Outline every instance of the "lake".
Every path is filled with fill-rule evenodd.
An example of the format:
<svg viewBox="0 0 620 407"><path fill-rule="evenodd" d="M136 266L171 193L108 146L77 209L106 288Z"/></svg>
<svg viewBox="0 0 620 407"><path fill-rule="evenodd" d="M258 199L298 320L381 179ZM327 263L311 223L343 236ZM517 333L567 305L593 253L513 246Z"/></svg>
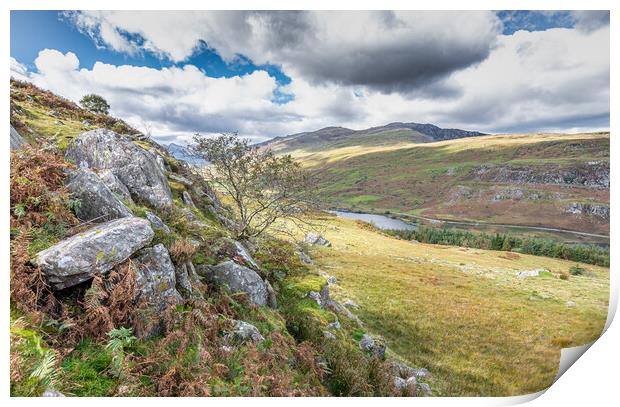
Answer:
<svg viewBox="0 0 620 407"><path fill-rule="evenodd" d="M335 210L337 211L328 211L331 213L344 218L360 220L373 224L376 228L387 230L387 229L398 230L416 230L416 225L404 222L400 220L391 218L387 216L374 214L350 212Z"/></svg>

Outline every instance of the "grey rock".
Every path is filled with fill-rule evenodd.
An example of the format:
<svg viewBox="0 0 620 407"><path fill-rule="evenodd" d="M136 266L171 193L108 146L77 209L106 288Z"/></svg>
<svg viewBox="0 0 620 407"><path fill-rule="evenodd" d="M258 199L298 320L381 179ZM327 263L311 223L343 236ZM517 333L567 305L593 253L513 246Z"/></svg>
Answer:
<svg viewBox="0 0 620 407"><path fill-rule="evenodd" d="M330 339L336 339L336 337L333 333L328 331L324 331L323 333L325 338Z"/></svg>
<svg viewBox="0 0 620 407"><path fill-rule="evenodd" d="M317 303L319 307L322 307L323 304L320 293L319 293L315 291L311 291L307 293L307 297L311 299Z"/></svg>
<svg viewBox="0 0 620 407"><path fill-rule="evenodd" d="M167 176L172 180L180 183L184 185L189 187L193 186L193 182L188 179L187 178L177 174L172 173Z"/></svg>
<svg viewBox="0 0 620 407"><path fill-rule="evenodd" d="M337 319L335 322L329 323L328 322L327 329L333 329L337 330L341 329L341 325L339 321Z"/></svg>
<svg viewBox="0 0 620 407"><path fill-rule="evenodd" d="M310 265L314 264L312 260L308 255L303 252L299 251L297 254L301 262L305 264Z"/></svg>
<svg viewBox="0 0 620 407"><path fill-rule="evenodd" d="M243 321L236 320L232 331L228 333L227 337L235 341L240 342L252 341L253 342L260 342L264 340L264 337L260 333L258 329L253 325Z"/></svg>
<svg viewBox="0 0 620 407"><path fill-rule="evenodd" d="M355 308L359 308L359 304L358 304L350 299L348 299L344 302L344 306L349 307Z"/></svg>
<svg viewBox="0 0 620 407"><path fill-rule="evenodd" d="M103 170L98 172L99 177L113 193L117 195L118 198L128 203L133 204L133 201L130 193L126 186L118 180L118 179L111 170Z"/></svg>
<svg viewBox="0 0 620 407"><path fill-rule="evenodd" d="M139 291L138 299L146 300L154 309L161 311L173 304L178 304L182 299L176 288L176 272L167 250L163 244L158 245L138 251L133 259L134 263L137 267L137 273L136 280Z"/></svg>
<svg viewBox="0 0 620 407"><path fill-rule="evenodd" d="M423 368L417 369L419 368L414 368L401 363L395 362L391 362L391 367L393 375L406 379L413 377L417 379L427 379L431 377L430 373L427 369Z"/></svg>
<svg viewBox="0 0 620 407"><path fill-rule="evenodd" d="M142 200L155 207L166 207L172 205L172 195L166 179L152 155L135 144L128 138L106 129L97 129L80 134L69 147L66 153L66 158L72 159L78 167L86 166L98 170L110 169L121 183L125 185L133 197Z"/></svg>
<svg viewBox="0 0 620 407"><path fill-rule="evenodd" d="M244 245L240 242L232 239L227 239L235 248L238 257L240 257L245 265L246 265L257 270L260 268Z"/></svg>
<svg viewBox="0 0 620 407"><path fill-rule="evenodd" d="M170 228L156 215L153 213L147 210L146 215L146 219L150 222L152 227L155 229L161 229L167 233L171 232Z"/></svg>
<svg viewBox="0 0 620 407"><path fill-rule="evenodd" d="M344 306L338 302L332 299L323 302L323 307L332 311L339 315L342 315L356 323L360 327L364 326L363 325L362 321L348 309Z"/></svg>
<svg viewBox="0 0 620 407"><path fill-rule="evenodd" d="M305 234L304 242L308 244L315 245L320 245L328 247L331 247L331 242L323 237L319 234L312 232Z"/></svg>
<svg viewBox="0 0 620 407"><path fill-rule="evenodd" d="M277 308L277 296L275 291L269 282L270 281L264 280L265 286L268 294L267 301L267 305L271 308Z"/></svg>
<svg viewBox="0 0 620 407"><path fill-rule="evenodd" d="M418 383L417 384L417 391L418 395L431 395L432 393L430 385L426 383L420 383L422 382Z"/></svg>
<svg viewBox="0 0 620 407"><path fill-rule="evenodd" d="M175 267L176 289L184 298L189 298L192 293L192 285L190 279L187 263L184 263Z"/></svg>
<svg viewBox="0 0 620 407"><path fill-rule="evenodd" d="M185 204L191 207L196 207L190 195L187 191L183 191L182 195L182 199Z"/></svg>
<svg viewBox="0 0 620 407"><path fill-rule="evenodd" d="M126 217L102 224L64 240L53 246L36 254L33 261L42 271L51 287L56 290L67 288L88 280L97 274L105 273L128 258L135 252L148 244L152 240L154 233L147 220L135 217Z"/></svg>
<svg viewBox="0 0 620 407"><path fill-rule="evenodd" d="M365 352L377 357L382 360L385 358L385 354L386 346L383 340L378 338L374 338L367 334L364 334L360 340L359 345L360 349Z"/></svg>
<svg viewBox="0 0 620 407"><path fill-rule="evenodd" d="M28 144L26 140L12 127L14 126L10 126L10 149L13 150L18 149L27 144Z"/></svg>
<svg viewBox="0 0 620 407"><path fill-rule="evenodd" d="M565 212L575 215L581 215L597 217L603 220L609 220L610 216L610 207L607 205L594 204L584 203L571 203L566 209L565 207Z"/></svg>
<svg viewBox="0 0 620 407"><path fill-rule="evenodd" d="M540 275L540 273L545 271L545 269L540 268L542 269L537 269L526 271L520 271L516 273L515 273L518 279L523 279L527 277L536 277Z"/></svg>
<svg viewBox="0 0 620 407"><path fill-rule="evenodd" d="M80 204L76 212L79 219L85 221L93 220L99 222L103 222L119 218L133 216L131 210L121 202L118 198L94 172L86 168L80 168L69 175L67 185L68 189L74 197L80 200Z"/></svg>
<svg viewBox="0 0 620 407"><path fill-rule="evenodd" d="M254 270L238 264L230 260L221 263L215 266L199 266L196 268L199 275L203 276L210 282L224 287L233 293L240 292L246 293L251 303L262 306L267 304L269 296L266 285L258 274Z"/></svg>
<svg viewBox="0 0 620 407"><path fill-rule="evenodd" d="M325 272L321 271L320 270L319 274L327 279L327 281L328 285L332 285L337 283L337 278L334 276L332 276Z"/></svg>
<svg viewBox="0 0 620 407"><path fill-rule="evenodd" d="M393 384L395 389L399 392L404 392L406 389L407 391L407 382L406 380L401 378L402 377L394 377L393 380Z"/></svg>
<svg viewBox="0 0 620 407"><path fill-rule="evenodd" d="M89 127L91 124L89 120L85 119L82 121L82 125L86 127Z"/></svg>
<svg viewBox="0 0 620 407"><path fill-rule="evenodd" d="M50 388L49 388L45 390L41 396L42 397L65 397L65 395L57 390Z"/></svg>

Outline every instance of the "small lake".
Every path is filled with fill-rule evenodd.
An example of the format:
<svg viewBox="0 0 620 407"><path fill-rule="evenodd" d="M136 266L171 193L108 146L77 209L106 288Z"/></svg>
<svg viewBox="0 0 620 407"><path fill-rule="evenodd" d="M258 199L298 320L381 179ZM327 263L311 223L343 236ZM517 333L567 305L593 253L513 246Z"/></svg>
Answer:
<svg viewBox="0 0 620 407"><path fill-rule="evenodd" d="M408 223L382 215L341 211L335 210L337 211L328 211L340 217L364 221L372 224L379 229L406 230L416 230L416 225Z"/></svg>

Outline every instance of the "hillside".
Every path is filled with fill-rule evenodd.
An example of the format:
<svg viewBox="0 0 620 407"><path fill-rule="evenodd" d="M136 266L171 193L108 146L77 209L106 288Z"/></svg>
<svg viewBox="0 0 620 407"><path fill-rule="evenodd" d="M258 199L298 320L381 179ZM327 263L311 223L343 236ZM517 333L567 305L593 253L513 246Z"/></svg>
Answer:
<svg viewBox="0 0 620 407"><path fill-rule="evenodd" d="M26 83L11 81L10 300L10 391L13 396L373 396L430 395L432 390L421 370L385 357L385 344L379 338L359 334L358 318L330 295L329 278L321 274L307 254L310 244L289 242L269 234L241 241L235 239L235 216L206 181L190 166L170 155L164 147L144 137L121 120L84 111L74 103Z"/></svg>
<svg viewBox="0 0 620 407"><path fill-rule="evenodd" d="M332 244L331 248L315 247L309 252L317 258L317 265L337 278L337 284L332 291L334 297L344 302L351 301L358 305L354 310L365 323L367 332L382 333L397 358L404 362L427 367L433 375L433 391L440 395L516 395L540 391L551 384L557 372L561 348L580 345L598 339L607 317L609 286L609 268L583 265L587 271L581 276L570 275L573 262L521 254L410 242L389 237L362 222L324 216L314 220L324 226L324 235ZM517 273L534 271L533 276L520 278Z"/></svg>
<svg viewBox="0 0 620 407"><path fill-rule="evenodd" d="M585 134L520 134L471 137L445 141L420 143L416 141L396 144L384 144L381 137L369 137L360 142L328 142L286 150L301 161L316 174L322 196L331 206L361 211L392 212L440 218L522 225L544 226L604 234L609 234L609 133Z"/></svg>
<svg viewBox="0 0 620 407"><path fill-rule="evenodd" d="M398 396L518 395L549 387L557 371L560 348L584 344L599 337L608 311L609 269L593 265L516 253L410 242L384 234L368 224L339 218L320 212L304 215L313 232L284 233L277 227L254 239L235 238L235 215L224 196L191 167L117 118L88 113L73 103L29 84L11 81L10 300L11 396ZM518 163L518 154L506 148L526 149L531 162L548 155L535 143L550 142L552 151L569 151L566 143L580 146L572 154L604 162L599 143L609 135L541 136L534 143L531 135L504 140L497 136L389 146L344 147L321 152L294 151L308 167L328 173L347 161L358 165L356 171L373 171L384 182L390 181L377 156L435 162L437 168L450 168L465 156L475 163L505 154ZM599 176L572 179L581 189L603 187ZM480 141L479 151L470 149L471 140ZM524 179L548 179L534 172ZM480 177L496 177L493 172L483 172Z"/></svg>
<svg viewBox="0 0 620 407"><path fill-rule="evenodd" d="M431 124L407 123L390 123L390 124L357 131L341 127L328 127L312 132L305 132L282 137L278 137L259 144L263 146L268 147L280 153L290 152L299 149L310 151L319 151L334 148L339 148L351 146L373 146L390 145L406 143L424 143L443 140L448 140L466 137L480 136L484 133L454 129L443 129Z"/></svg>

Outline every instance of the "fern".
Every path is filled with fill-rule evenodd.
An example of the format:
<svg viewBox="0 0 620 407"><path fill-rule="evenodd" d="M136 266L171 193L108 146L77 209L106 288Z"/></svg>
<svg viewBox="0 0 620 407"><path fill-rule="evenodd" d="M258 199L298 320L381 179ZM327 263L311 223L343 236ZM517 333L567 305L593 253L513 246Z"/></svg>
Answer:
<svg viewBox="0 0 620 407"><path fill-rule="evenodd" d="M106 345L106 349L110 351L112 355L111 364L111 373L118 378L124 378L125 349L131 347L137 339L132 334L132 328L119 327L111 330L107 335L111 338Z"/></svg>

